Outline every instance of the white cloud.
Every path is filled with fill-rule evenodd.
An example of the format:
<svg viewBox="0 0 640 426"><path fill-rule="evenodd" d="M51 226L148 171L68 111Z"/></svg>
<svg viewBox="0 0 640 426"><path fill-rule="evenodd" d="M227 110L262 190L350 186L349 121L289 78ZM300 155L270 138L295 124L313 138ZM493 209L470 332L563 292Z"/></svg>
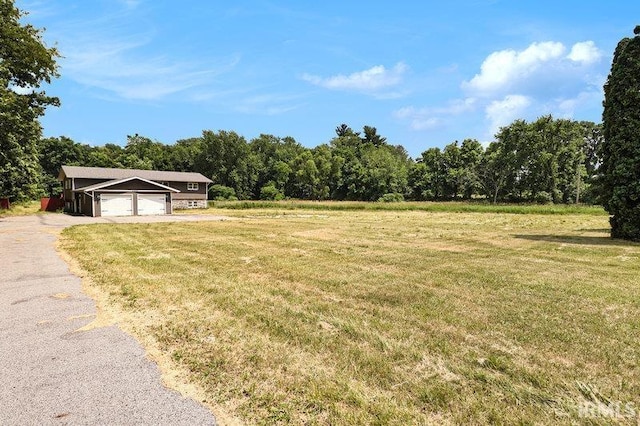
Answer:
<svg viewBox="0 0 640 426"><path fill-rule="evenodd" d="M564 118L573 118L578 113L583 110L600 106L603 98L604 94L602 89L589 88L589 89L580 92L571 97L559 98L552 100L545 108L545 112L557 116Z"/></svg>
<svg viewBox="0 0 640 426"><path fill-rule="evenodd" d="M372 94L376 94L385 89L398 85L402 82L402 78L408 68L404 63L400 62L391 69L387 69L382 65L375 66L366 70L357 72L347 75L340 74L328 77L323 77L307 74L302 75L302 79L314 85L333 90L350 90L368 93Z"/></svg>
<svg viewBox="0 0 640 426"><path fill-rule="evenodd" d="M542 42L532 44L524 50L519 52L511 49L494 52L487 57L482 64L480 73L475 75L470 81L464 81L462 85L463 89L480 94L489 94L493 92L508 88L539 70L543 64L561 58L565 50L564 44L557 42Z"/></svg>
<svg viewBox="0 0 640 426"><path fill-rule="evenodd" d="M478 72L472 78L462 81L460 86L466 97L438 106L401 108L394 113L395 117L408 122L412 130L429 130L439 127L458 125L461 120L469 122L477 111L484 111L485 138L491 138L500 127L507 125L519 118L530 120L544 114L551 114L568 118L585 111L593 111L599 107L602 97L603 71L603 54L593 41L577 42L568 50L562 42L546 41L531 44L522 50L508 49L493 52L484 59Z"/></svg>
<svg viewBox="0 0 640 426"><path fill-rule="evenodd" d="M457 99L449 102L445 107L435 108L434 110L436 113L448 115L457 115L469 111L473 109L476 103L477 99L472 97L468 98L462 99Z"/></svg>
<svg viewBox="0 0 640 426"><path fill-rule="evenodd" d="M595 45L594 41L587 41L574 44L571 51L567 57L572 61L588 65L599 61L603 57L602 53Z"/></svg>
<svg viewBox="0 0 640 426"><path fill-rule="evenodd" d="M443 120L433 115L431 111L427 108L419 109L412 107L404 107L394 112L394 116L399 119L404 121L408 121L412 130L430 130L439 127L443 124Z"/></svg>
<svg viewBox="0 0 640 426"><path fill-rule="evenodd" d="M509 94L520 93L533 97L566 97L569 90L573 95L593 83L593 72L600 63L603 55L593 41L587 41L575 43L567 55L565 46L559 42L548 41L548 42L533 43L523 50L519 51L510 49L493 52L484 60L480 67L480 72L470 79L461 83L462 89L470 95L490 99L499 99Z"/></svg>
<svg viewBox="0 0 640 426"><path fill-rule="evenodd" d="M14 85L9 85L9 89L16 93L20 95L25 95L34 93L35 89L34 87L30 86L22 87Z"/></svg>
<svg viewBox="0 0 640 426"><path fill-rule="evenodd" d="M449 118L471 111L475 108L476 98L466 98L453 100L443 107L427 108L415 108L411 106L402 108L394 112L394 116L399 119L410 123L411 130L428 130L444 126Z"/></svg>
<svg viewBox="0 0 640 426"><path fill-rule="evenodd" d="M526 96L513 94L515 95L508 95L500 100L495 100L488 104L485 109L486 116L490 122L490 131L494 134L498 131L500 127L508 125L514 120L522 117L523 112L532 104L532 100Z"/></svg>

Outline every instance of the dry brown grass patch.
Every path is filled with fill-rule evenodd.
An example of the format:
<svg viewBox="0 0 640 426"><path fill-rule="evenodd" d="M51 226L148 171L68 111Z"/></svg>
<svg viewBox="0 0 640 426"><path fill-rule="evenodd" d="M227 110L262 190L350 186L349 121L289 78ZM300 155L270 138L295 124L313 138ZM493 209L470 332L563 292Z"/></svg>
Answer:
<svg viewBox="0 0 640 426"><path fill-rule="evenodd" d="M62 243L93 279L87 286L102 306L115 307L114 315L162 359L163 368L180 370L179 380L196 383L211 406L250 423L307 424L580 423L578 407L585 397L576 382L587 383L612 401L640 403L640 354L636 342L640 312L640 264L636 257L640 246L610 240L601 230L606 226L606 216L571 216L365 211L296 215L247 211L228 222L80 227L66 231Z"/></svg>

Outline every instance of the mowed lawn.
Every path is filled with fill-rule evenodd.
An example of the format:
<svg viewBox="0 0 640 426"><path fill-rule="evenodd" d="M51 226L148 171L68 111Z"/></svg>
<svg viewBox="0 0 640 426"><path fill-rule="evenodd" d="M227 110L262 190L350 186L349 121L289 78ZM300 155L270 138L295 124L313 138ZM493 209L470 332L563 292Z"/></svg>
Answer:
<svg viewBox="0 0 640 426"><path fill-rule="evenodd" d="M214 409L250 424L467 424L636 423L640 407L640 245L609 239L607 215L554 215L396 211L280 211L276 210L210 211L234 215L235 219L219 222L77 226L63 231L62 248L76 258L91 280L92 290L108 296L108 303L121 311L119 320L149 345L160 349L206 393L206 400Z"/></svg>

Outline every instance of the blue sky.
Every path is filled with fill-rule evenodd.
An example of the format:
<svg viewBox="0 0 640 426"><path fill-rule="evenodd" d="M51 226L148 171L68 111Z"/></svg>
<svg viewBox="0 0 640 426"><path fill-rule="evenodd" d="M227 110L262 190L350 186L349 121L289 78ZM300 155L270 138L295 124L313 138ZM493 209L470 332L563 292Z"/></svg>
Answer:
<svg viewBox="0 0 640 426"><path fill-rule="evenodd" d="M56 45L63 56L59 61L61 75L46 91L61 98L62 107L49 109L42 121L46 136L67 136L78 142L100 145L107 143L126 144L126 135L137 133L165 143L201 135L203 130L234 130L249 140L263 133L292 137L309 148L331 140L335 127L344 122L359 131L364 125L374 126L390 143L403 145L415 157L427 148L470 137L489 143L498 128L517 118L532 120L543 114L600 122L603 84L609 71L613 51L620 38L633 35L633 28L640 23L640 1L532 1L470 0L432 1L337 1L187 0L16 0L17 7L30 12L27 21L46 30L44 38L49 46Z"/></svg>

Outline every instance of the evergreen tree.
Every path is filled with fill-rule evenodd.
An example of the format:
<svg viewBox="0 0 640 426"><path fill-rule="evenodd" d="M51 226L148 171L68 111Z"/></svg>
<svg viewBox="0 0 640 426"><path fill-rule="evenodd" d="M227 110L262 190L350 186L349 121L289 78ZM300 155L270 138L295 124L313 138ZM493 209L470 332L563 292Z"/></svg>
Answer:
<svg viewBox="0 0 640 426"><path fill-rule="evenodd" d="M610 73L604 88L605 95L603 119L604 139L602 146L602 191L604 206L611 216L611 237L633 240L640 240L640 25L634 29L635 37L622 39L616 48Z"/></svg>

